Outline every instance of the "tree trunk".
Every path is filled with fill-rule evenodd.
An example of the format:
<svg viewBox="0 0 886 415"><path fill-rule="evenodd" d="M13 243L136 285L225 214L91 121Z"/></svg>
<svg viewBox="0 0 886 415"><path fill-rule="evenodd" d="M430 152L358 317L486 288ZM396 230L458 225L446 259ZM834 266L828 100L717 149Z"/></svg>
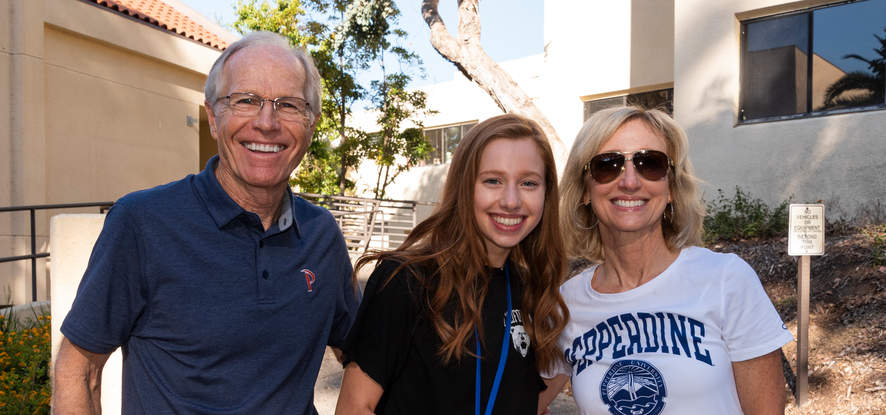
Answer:
<svg viewBox="0 0 886 415"><path fill-rule="evenodd" d="M345 146L347 138L345 132L346 117L347 117L345 105L346 105L345 88L340 82L339 84L341 85L340 92L341 101L339 107L339 146ZM339 177L339 195L344 195L346 186L347 162L347 154L343 151L341 155ZM338 50L340 70L344 72L343 51L343 46ZM343 10L340 9L340 19L343 19ZM348 147L342 147L346 149Z"/></svg>
<svg viewBox="0 0 886 415"><path fill-rule="evenodd" d="M430 28L432 45L443 57L454 64L462 74L482 88L504 112L522 115L534 120L539 124L549 139L556 159L564 160L567 154L567 150L549 121L534 104L530 98L508 74L494 61L484 51L480 42L481 27L478 9L478 0L458 0L458 39L454 38L448 31L438 12L438 0L422 0L422 16Z"/></svg>

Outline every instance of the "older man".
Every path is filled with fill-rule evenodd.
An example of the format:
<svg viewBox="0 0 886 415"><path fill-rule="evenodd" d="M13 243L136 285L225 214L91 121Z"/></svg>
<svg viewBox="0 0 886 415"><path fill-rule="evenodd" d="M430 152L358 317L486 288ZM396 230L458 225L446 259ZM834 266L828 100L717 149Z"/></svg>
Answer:
<svg viewBox="0 0 886 415"><path fill-rule="evenodd" d="M72 307L60 330L65 335L56 364L54 409L56 414L100 412L100 373L110 353L118 347L123 349L123 413L128 414L245 414L314 413L313 389L326 345L340 347L354 318L357 301L351 278L352 270L341 233L328 212L290 194L288 178L304 156L318 120L320 108L320 79L311 58L275 33L251 33L229 47L215 63L205 84L206 106L211 132L218 143L218 153L202 172L173 183L126 195L109 212Z"/></svg>

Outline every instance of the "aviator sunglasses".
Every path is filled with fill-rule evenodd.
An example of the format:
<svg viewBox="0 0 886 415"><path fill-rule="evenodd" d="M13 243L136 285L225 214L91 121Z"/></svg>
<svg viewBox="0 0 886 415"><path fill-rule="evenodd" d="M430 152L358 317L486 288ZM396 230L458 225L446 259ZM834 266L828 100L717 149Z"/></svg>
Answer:
<svg viewBox="0 0 886 415"><path fill-rule="evenodd" d="M656 181L666 176L669 168L673 167L673 162L665 153L655 150L640 150L632 152L607 152L596 155L582 168L585 173L590 172L591 176L600 184L608 183L618 178L625 168L626 161L632 161L635 169L645 180Z"/></svg>

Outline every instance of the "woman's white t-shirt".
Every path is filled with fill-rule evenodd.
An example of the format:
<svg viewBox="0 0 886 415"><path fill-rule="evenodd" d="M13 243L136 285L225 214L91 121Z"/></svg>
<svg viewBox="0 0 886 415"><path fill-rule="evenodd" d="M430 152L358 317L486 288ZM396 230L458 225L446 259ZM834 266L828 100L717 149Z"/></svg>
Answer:
<svg viewBox="0 0 886 415"><path fill-rule="evenodd" d="M675 262L654 279L634 289L616 294L599 293L590 286L596 266L590 267L563 284L560 289L570 313L570 320L557 342L564 358L548 377L564 373L571 377L574 396L582 414L648 415L671 414L741 414L732 371L732 362L752 359L776 350L793 339L762 287L758 277L751 267L736 255L716 253L700 247L690 247L682 250Z"/></svg>

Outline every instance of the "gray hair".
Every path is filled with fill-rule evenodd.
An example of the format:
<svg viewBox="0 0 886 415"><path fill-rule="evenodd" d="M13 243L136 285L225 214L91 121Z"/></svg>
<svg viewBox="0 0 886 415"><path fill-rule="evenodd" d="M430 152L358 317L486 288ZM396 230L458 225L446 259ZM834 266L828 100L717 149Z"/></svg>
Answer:
<svg viewBox="0 0 886 415"><path fill-rule="evenodd" d="M315 120L319 116L321 109L320 99L321 91L321 78L311 56L302 48L292 46L288 39L276 33L264 31L258 31L249 33L227 47L214 63L207 77L204 88L205 99L211 106L218 98L217 94L220 87L221 75L226 62L237 52L252 46L267 45L278 46L291 52L292 56L296 58L305 70L306 79L303 91L304 97L310 106Z"/></svg>

